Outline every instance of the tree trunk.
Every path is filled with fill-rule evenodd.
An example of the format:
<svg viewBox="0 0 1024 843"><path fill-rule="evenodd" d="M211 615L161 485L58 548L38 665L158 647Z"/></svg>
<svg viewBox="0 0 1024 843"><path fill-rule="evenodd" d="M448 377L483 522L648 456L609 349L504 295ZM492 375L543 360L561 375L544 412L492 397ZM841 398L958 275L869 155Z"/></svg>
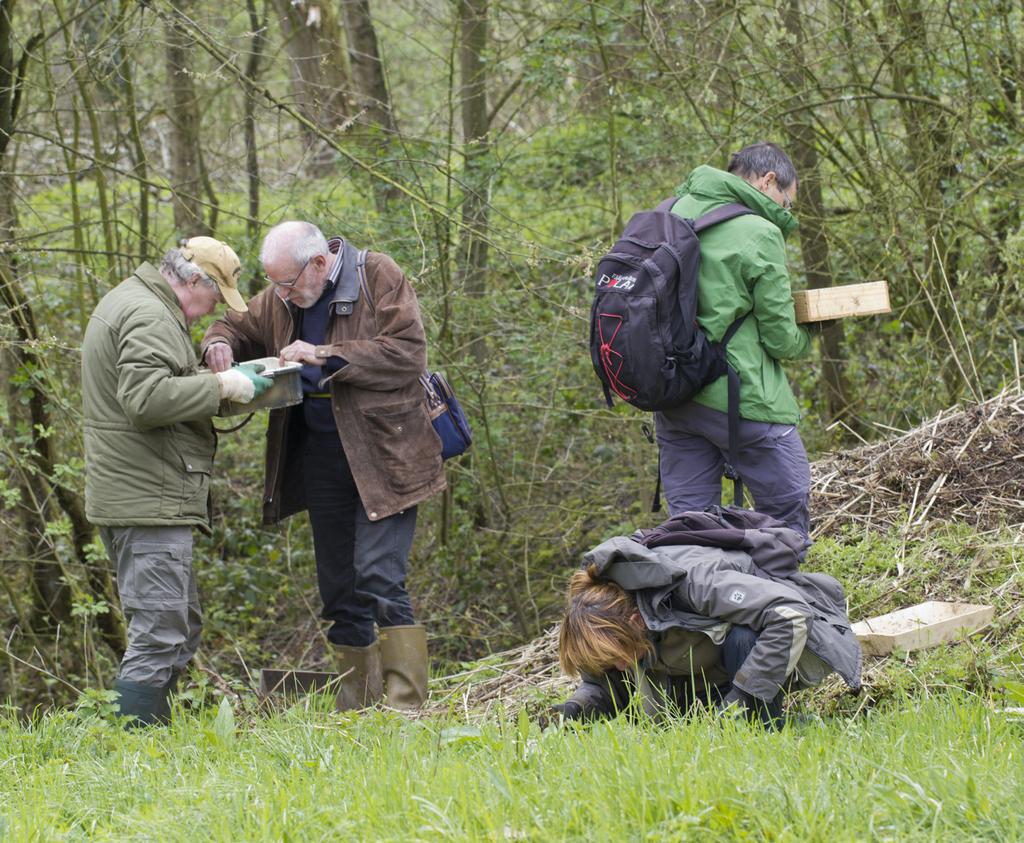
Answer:
<svg viewBox="0 0 1024 843"><path fill-rule="evenodd" d="M26 297L17 280L17 266L5 256L0 263L0 303L10 311L17 339L16 364L21 373L36 372L27 381L29 419L33 433L31 452L32 469L25 469L27 491L36 492L21 505L31 510L38 532L33 579L36 584L39 598L44 600L54 623L68 623L71 618L61 570L55 558L39 558L48 543L45 538L45 501L53 495L71 526L71 540L76 559L86 573L87 586L95 601L115 605L114 591L109 571L104 567L95 565L88 557L87 548L94 536L93 526L87 520L82 500L77 493L57 477L56 468L59 461L56 453L52 419L47 405L48 397L40 384L48 362L35 350L42 346L30 300ZM104 639L119 658L125 646L125 632L120 618L114 611L96 616ZM13 212L6 198L0 204L0 242L9 241ZM4 198L14 194L3 191Z"/></svg>
<svg viewBox="0 0 1024 843"><path fill-rule="evenodd" d="M47 496L42 479L19 459L15 464L12 479L18 487L19 501L16 507L22 535L21 552L30 565L29 578L31 585L29 618L30 630L50 634L61 624L71 621L71 597L69 584L62 582L62 571L47 551L45 505ZM7 250L0 250L0 301L7 317L11 318L16 327L17 344L12 344L11 353L14 372L21 376L26 370L30 346L25 340L24 326L30 326L29 337L35 337L34 318L29 304L13 285L16 264ZM17 221L13 198L16 194L13 178L4 165L0 170L0 246L14 242ZM23 389L14 378L8 384L12 425L17 420L25 422L21 397ZM37 394L33 388L31 401L35 405ZM6 156L0 160L6 165Z"/></svg>
<svg viewBox="0 0 1024 843"><path fill-rule="evenodd" d="M27 49L19 61L15 59L13 44L14 40L12 20L14 1L0 4L0 164L6 164L6 153L12 136L20 92L19 78L27 55ZM4 184L4 196L9 196L6 189L11 184Z"/></svg>
<svg viewBox="0 0 1024 843"><path fill-rule="evenodd" d="M138 117L139 109L137 105L133 73L134 62L132 56L124 54L119 65L119 72L123 81L125 96L125 104L129 119L131 148L133 157L132 166L133 171L138 178L139 203L137 217L138 222L139 244L138 251L142 254L149 253L155 244L151 243L149 234L150 216L150 193L148 163L142 132ZM130 9L130 0L121 0L119 15L121 23L125 20Z"/></svg>
<svg viewBox="0 0 1024 843"><path fill-rule="evenodd" d="M818 156L811 114L797 110L784 126L799 178L800 242L808 288L832 287L834 281L830 263L829 244L824 227L825 217ZM822 335L823 383L828 421L841 421L852 430L858 431L860 426L851 408L853 402L845 372L843 345L844 333L842 322L838 321ZM806 70L803 46L805 40L799 0L790 0L784 11L786 27L793 38L788 51L785 73L790 87L796 97L803 97L805 87L811 80Z"/></svg>
<svg viewBox="0 0 1024 843"><path fill-rule="evenodd" d="M487 231L490 175L489 170L489 124L487 106L487 68L484 57L488 38L488 0L460 0L461 42L460 46L461 98L464 161L462 218L463 230L461 251L463 284L466 295L471 298L481 298L486 291L486 277L488 254ZM474 332L469 347L475 359L482 362L486 355L485 340L478 332Z"/></svg>
<svg viewBox="0 0 1024 843"><path fill-rule="evenodd" d="M366 108L365 121L380 127L390 136L395 130L390 97L380 56L376 33L370 11L369 0L342 0L341 6L348 45L348 53L353 82L358 98L355 104L358 109Z"/></svg>
<svg viewBox="0 0 1024 843"><path fill-rule="evenodd" d="M244 107L244 133L248 187L248 210L247 233L250 243L255 245L259 237L260 182L259 161L256 143L256 120L255 115L258 95L251 85L246 85ZM265 4L262 20L258 17L254 0L247 0L247 8L252 37L252 45L247 61L245 71L246 78L255 83L258 79L263 51L266 40L267 9ZM250 297L257 294L264 284L261 274L258 270L254 270L250 277L248 288Z"/></svg>
<svg viewBox="0 0 1024 843"><path fill-rule="evenodd" d="M889 57L893 90L902 96L899 109L907 138L914 139L907 147L909 158L907 164L913 173L917 187L919 210L924 226L924 242L912 244L920 250L921 280L927 285L929 302L922 321L927 327L929 342L944 343L946 335L957 322L953 299L958 283L960 246L958 221L952 196L958 185L959 163L954 144L955 133L948 114L916 98L936 99L931 83L942 71L927 73L935 61L930 42L930 28L924 14L931 8L912 0L906 2L886 1L885 8L886 21L879 40ZM942 372L950 403L958 400L965 386L980 399L977 387L958 365L956 348L952 348Z"/></svg>
<svg viewBox="0 0 1024 843"><path fill-rule="evenodd" d="M606 92L607 96L597 98L606 114L606 134L608 149L608 170L612 216L611 221L610 238L617 237L623 226L621 203L618 190L618 141L616 125L615 78L612 71L613 61L609 56L609 51L604 42L597 16L597 10L594 4L589 4L589 11L593 37L596 43L598 56L600 61L602 84L595 86L595 90Z"/></svg>
<svg viewBox="0 0 1024 843"><path fill-rule="evenodd" d="M167 26L166 60L169 92L168 116L171 126L171 184L175 227L180 237L212 234L203 216L199 195L203 188L201 169L199 139L199 105L192 76L192 56L193 36L178 19L178 15L187 15L191 7L191 0L170 0L177 16Z"/></svg>
<svg viewBox="0 0 1024 843"><path fill-rule="evenodd" d="M322 130L332 132L343 126L351 113L349 98L349 74L346 66L343 33L332 3L309 0L274 0L288 55L293 97L299 113ZM332 167L336 156L332 149L311 133L304 131L311 154L307 168L312 176L325 175Z"/></svg>
<svg viewBox="0 0 1024 843"><path fill-rule="evenodd" d="M349 62L357 97L355 108L366 112L359 122L369 130L360 132L375 160L389 163L397 130L368 0L342 0L342 12L347 37ZM373 189L378 210L385 213L390 202L400 198L401 194L394 186L374 178ZM396 168L386 165L386 171L393 172Z"/></svg>
<svg viewBox="0 0 1024 843"><path fill-rule="evenodd" d="M71 537L76 557L87 573L88 585L97 601L113 603L113 591L107 569L97 567L87 558L86 547L92 540L93 528L86 519L81 500L74 491L55 476L56 458L53 424L41 382L47 367L31 303L18 282L18 267L11 250L0 248L0 302L7 310L12 321L16 340L14 355L19 374L26 375L22 391L28 395L28 408L33 438L29 451L32 467L22 467L23 522L29 529L27 541L35 546L30 557L36 559L32 574L37 604L55 623L67 623L71 617L67 583L61 582L61 570L55 559L41 559L35 551L45 546L45 501L53 495L71 524ZM8 168L9 142L14 133L20 101L21 85L28 54L39 41L38 37L29 40L20 59L15 63L9 6L0 8L0 246L14 242L17 224L15 179ZM125 640L123 625L115 612L97 616L104 638L120 659Z"/></svg>

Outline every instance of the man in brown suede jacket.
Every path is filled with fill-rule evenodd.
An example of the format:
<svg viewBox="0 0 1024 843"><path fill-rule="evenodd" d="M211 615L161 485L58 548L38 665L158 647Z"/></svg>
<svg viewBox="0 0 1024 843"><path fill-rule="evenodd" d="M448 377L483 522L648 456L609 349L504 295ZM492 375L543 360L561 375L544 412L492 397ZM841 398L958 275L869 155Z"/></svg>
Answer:
<svg viewBox="0 0 1024 843"><path fill-rule="evenodd" d="M211 325L201 346L205 362L215 372L225 371L233 362L277 354L283 362L301 362L304 397L301 406L271 411L267 435L264 520L269 525L306 508L312 526L319 587L337 667L345 676L337 699L340 710L369 706L386 693L387 705L414 710L426 700L428 671L425 629L414 622L404 576L415 527L416 505L445 488L440 440L433 430L420 378L426 370L426 340L415 293L401 269L385 253L359 252L339 237L328 241L314 224L292 220L273 227L264 240L260 256L270 286L250 301L248 313L232 313Z"/></svg>

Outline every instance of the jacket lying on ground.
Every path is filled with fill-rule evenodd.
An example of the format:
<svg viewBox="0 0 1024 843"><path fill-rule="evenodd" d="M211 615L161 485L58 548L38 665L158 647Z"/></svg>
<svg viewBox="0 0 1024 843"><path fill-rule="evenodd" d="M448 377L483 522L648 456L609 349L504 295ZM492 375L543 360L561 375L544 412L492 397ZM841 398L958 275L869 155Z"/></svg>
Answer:
<svg viewBox="0 0 1024 843"><path fill-rule="evenodd" d="M780 567L783 575L773 577L758 568L749 552L721 547L679 544L649 547L630 537L615 537L585 555L584 565L594 564L602 576L615 582L633 594L645 624L655 638L682 631L701 634L720 645L733 624L748 626L760 634L757 643L733 680L733 685L767 702L786 686L803 687L819 683L829 672L837 672L853 691L860 689L861 651L846 614L843 589L833 577ZM619 704L609 687L621 682L621 677L586 677L573 697L576 702L605 711ZM640 666L648 675L648 684L665 686L664 674L676 672L662 660L656 646L654 658ZM749 542L764 554L766 545L751 534ZM672 531L659 530L645 533L663 537ZM714 676L696 681L716 682ZM783 544L792 538L780 534Z"/></svg>
<svg viewBox="0 0 1024 843"><path fill-rule="evenodd" d="M209 532L208 506L209 482L216 442L210 418L219 410L219 384L212 374L199 374L196 355L180 304L170 285L151 264L143 263L134 274L105 295L89 319L82 347L83 424L86 465L86 512L91 524L115 526L193 525Z"/></svg>
<svg viewBox="0 0 1024 843"><path fill-rule="evenodd" d="M642 544L652 548L667 545L694 545L744 550L751 556L759 575L771 577L787 577L797 572L804 552L810 545L809 541L782 522L768 515L734 506L712 506L702 511L691 511L679 513L655 528L638 530L633 537Z"/></svg>
<svg viewBox="0 0 1024 843"><path fill-rule="evenodd" d="M348 316L340 312L348 302L333 302L324 345L317 347L317 356L341 358L344 363L323 386L329 392L333 414L359 495L370 521L377 521L421 502L445 488L440 441L431 423L420 378L427 364L425 335L415 293L401 269L385 254L369 252L366 261L366 278L369 296L360 293ZM297 338L302 310L281 300L271 286L252 299L247 313L229 312L210 327L203 340L202 353L217 340L229 343L236 361L275 355ZM270 524L306 508L298 440L302 425L292 423L290 408L271 411L268 425L263 520ZM341 241L345 260L354 259L356 250Z"/></svg>

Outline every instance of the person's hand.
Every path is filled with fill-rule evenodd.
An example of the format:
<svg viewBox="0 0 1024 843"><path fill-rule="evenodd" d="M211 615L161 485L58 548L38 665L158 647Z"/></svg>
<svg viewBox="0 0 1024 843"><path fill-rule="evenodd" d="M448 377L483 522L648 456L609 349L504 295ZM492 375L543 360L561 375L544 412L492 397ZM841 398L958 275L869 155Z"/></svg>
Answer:
<svg viewBox="0 0 1024 843"><path fill-rule="evenodd" d="M233 367L233 370L239 372L249 379L253 386L253 398L258 397L273 386L273 380L259 375L267 368L262 364L252 363L245 363Z"/></svg>
<svg viewBox="0 0 1024 843"><path fill-rule="evenodd" d="M266 368L261 364L248 363L232 367L224 372L216 373L220 383L220 398L239 403L248 403L263 393L273 385L273 381L258 374Z"/></svg>
<svg viewBox="0 0 1024 843"><path fill-rule="evenodd" d="M739 689L734 686L722 699L718 706L718 711L721 716L734 718L738 720L745 720L752 723L759 723L767 730L778 730L785 723L781 705L781 695L772 701L765 701Z"/></svg>
<svg viewBox="0 0 1024 843"><path fill-rule="evenodd" d="M753 706L753 696L734 686L730 690L721 700L717 706L718 711L723 714L747 718Z"/></svg>
<svg viewBox="0 0 1024 843"><path fill-rule="evenodd" d="M323 358L316 357L316 347L309 343L301 340L297 340L281 350L279 357L279 361L283 365L290 362L297 362L317 366L322 366L324 362Z"/></svg>
<svg viewBox="0 0 1024 843"><path fill-rule="evenodd" d="M231 346L225 342L216 342L207 347L204 357L206 364L211 371L215 373L223 372L230 368L233 362L233 352Z"/></svg>
<svg viewBox="0 0 1024 843"><path fill-rule="evenodd" d="M551 726L558 726L567 721L582 719L584 712L583 707L572 699L563 703L550 706L547 710L537 715L535 719L542 731Z"/></svg>

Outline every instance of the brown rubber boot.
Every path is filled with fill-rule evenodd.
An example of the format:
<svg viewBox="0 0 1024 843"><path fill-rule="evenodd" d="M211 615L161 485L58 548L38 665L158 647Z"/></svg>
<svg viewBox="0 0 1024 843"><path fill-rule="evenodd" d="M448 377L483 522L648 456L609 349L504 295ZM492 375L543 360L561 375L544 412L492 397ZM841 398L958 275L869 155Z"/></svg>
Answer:
<svg viewBox="0 0 1024 843"><path fill-rule="evenodd" d="M427 700L428 658L425 627L418 624L386 627L379 630L379 638L385 689L385 702L389 707L410 711L419 709Z"/></svg>
<svg viewBox="0 0 1024 843"><path fill-rule="evenodd" d="M363 647L336 645L332 647L335 667L338 673L342 675L336 699L336 710L341 711L361 709L371 706L381 698L383 689L379 643L375 640L373 644Z"/></svg>

